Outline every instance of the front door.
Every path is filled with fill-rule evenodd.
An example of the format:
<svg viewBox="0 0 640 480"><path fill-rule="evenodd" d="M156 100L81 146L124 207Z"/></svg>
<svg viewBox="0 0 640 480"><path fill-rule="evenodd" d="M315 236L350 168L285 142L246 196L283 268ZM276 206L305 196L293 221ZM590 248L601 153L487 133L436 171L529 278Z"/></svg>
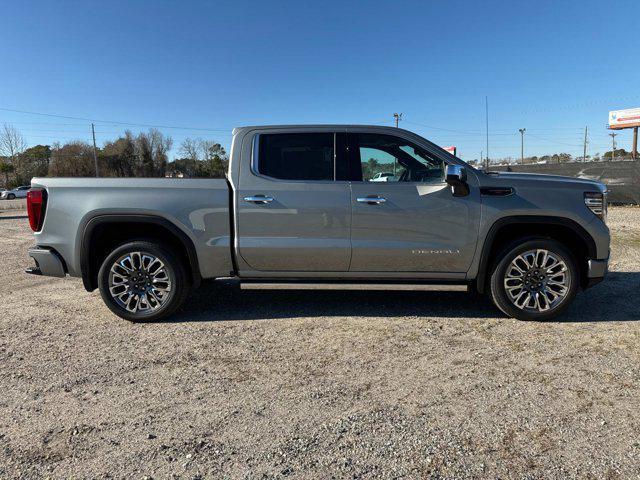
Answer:
<svg viewBox="0 0 640 480"><path fill-rule="evenodd" d="M348 272L351 252L350 238L351 216L351 203L349 183L343 177L346 163L342 155L345 133L324 132L272 133L256 134L253 140L252 166L242 162L237 197L237 239L240 256L240 269L245 275L280 272Z"/></svg>
<svg viewBox="0 0 640 480"><path fill-rule="evenodd" d="M433 148L429 150L399 136L373 133L350 133L349 138L350 163L362 176L352 183L352 257L350 272L432 272L463 273L467 271L472 261L476 246L480 215L480 200L475 176L469 171L470 194L465 197L454 197L449 186L444 181L445 162Z"/></svg>

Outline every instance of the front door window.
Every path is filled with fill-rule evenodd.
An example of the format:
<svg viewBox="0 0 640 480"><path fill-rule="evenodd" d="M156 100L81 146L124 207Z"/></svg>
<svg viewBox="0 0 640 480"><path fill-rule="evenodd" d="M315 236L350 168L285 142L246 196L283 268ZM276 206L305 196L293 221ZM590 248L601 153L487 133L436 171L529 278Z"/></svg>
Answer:
<svg viewBox="0 0 640 480"><path fill-rule="evenodd" d="M356 161L361 165L362 180L368 182L411 182L435 184L444 182L444 166L443 161L430 154L423 149L404 139L390 135L360 133L351 135L355 142Z"/></svg>

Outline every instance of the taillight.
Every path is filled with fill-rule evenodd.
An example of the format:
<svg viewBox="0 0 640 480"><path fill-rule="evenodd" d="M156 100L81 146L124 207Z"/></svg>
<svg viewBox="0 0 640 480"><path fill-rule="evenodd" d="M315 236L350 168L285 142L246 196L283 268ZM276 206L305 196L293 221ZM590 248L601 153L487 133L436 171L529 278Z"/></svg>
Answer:
<svg viewBox="0 0 640 480"><path fill-rule="evenodd" d="M27 193L27 208L30 226L33 231L38 232L43 226L46 203L46 191L42 189L30 189Z"/></svg>

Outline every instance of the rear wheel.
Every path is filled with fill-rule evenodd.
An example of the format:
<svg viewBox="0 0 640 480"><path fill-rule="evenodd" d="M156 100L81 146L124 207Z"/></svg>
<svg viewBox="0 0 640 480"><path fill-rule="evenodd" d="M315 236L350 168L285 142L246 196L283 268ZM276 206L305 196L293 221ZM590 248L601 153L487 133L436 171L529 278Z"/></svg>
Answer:
<svg viewBox="0 0 640 480"><path fill-rule="evenodd" d="M496 306L509 316L522 320L533 320L542 321L554 318L561 314L567 309L577 292L579 284L579 273L575 260L569 251L559 242L549 239L532 239L512 246L504 251L491 276L491 297Z"/></svg>
<svg viewBox="0 0 640 480"><path fill-rule="evenodd" d="M12 200L16 198L15 194L11 193L9 193L7 197L10 200Z"/></svg>
<svg viewBox="0 0 640 480"><path fill-rule="evenodd" d="M116 248L103 262L98 275L98 286L103 300L110 310L120 317L133 322L152 321L161 319L173 313L181 306L189 292L188 278L183 263L164 246L148 241L132 241Z"/></svg>

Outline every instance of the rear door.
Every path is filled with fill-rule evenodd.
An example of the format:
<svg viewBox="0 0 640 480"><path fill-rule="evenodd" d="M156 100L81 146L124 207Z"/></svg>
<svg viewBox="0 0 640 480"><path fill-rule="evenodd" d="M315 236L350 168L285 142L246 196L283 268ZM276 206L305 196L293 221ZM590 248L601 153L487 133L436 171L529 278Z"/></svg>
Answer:
<svg viewBox="0 0 640 480"><path fill-rule="evenodd" d="M242 161L237 196L237 238L241 273L246 276L267 276L279 272L348 272L350 259L351 198L349 184L346 180L346 162L344 155L345 134L332 131L293 131L275 132L269 130L252 135L251 162Z"/></svg>
<svg viewBox="0 0 640 480"><path fill-rule="evenodd" d="M437 276L463 276L470 266L475 251L480 215L480 198L475 175L469 170L470 196L454 197L449 186L444 181L445 158L434 147L422 146L399 135L362 132L349 133L349 146L352 181L352 258L350 270L354 272L432 272ZM385 181L372 181L380 171L384 173Z"/></svg>

